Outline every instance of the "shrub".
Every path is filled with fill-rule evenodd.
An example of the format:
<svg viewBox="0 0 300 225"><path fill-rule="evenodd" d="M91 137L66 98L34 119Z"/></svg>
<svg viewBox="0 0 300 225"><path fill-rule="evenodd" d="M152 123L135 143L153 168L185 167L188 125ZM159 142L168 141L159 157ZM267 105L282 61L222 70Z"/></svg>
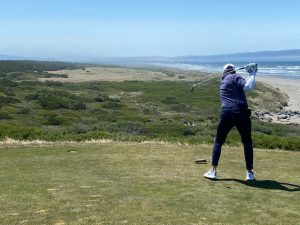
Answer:
<svg viewBox="0 0 300 225"><path fill-rule="evenodd" d="M109 98L107 95L100 93L102 94L98 94L98 95L95 99L96 102L104 102L110 99Z"/></svg>
<svg viewBox="0 0 300 225"><path fill-rule="evenodd" d="M43 61L23 60L4 60L0 61L0 71L5 72L14 72L19 71L23 72L28 71L34 72L33 71L39 72L48 71L60 70L65 69L77 69L82 67L82 65L73 63L62 62L48 61Z"/></svg>
<svg viewBox="0 0 300 225"><path fill-rule="evenodd" d="M104 103L103 107L105 108L116 109L120 109L123 105L118 101L120 100L110 99L109 100L109 101L105 103Z"/></svg>
<svg viewBox="0 0 300 225"><path fill-rule="evenodd" d="M44 125L61 125L65 123L66 121L66 119L64 117L53 114L48 115L46 117L46 122L45 120Z"/></svg>
<svg viewBox="0 0 300 225"><path fill-rule="evenodd" d="M0 87L15 87L19 84L15 82L8 79L0 79Z"/></svg>
<svg viewBox="0 0 300 225"><path fill-rule="evenodd" d="M110 113L108 111L101 109L91 109L89 112L93 114L95 114L102 115L100 114L104 115L108 115Z"/></svg>
<svg viewBox="0 0 300 225"><path fill-rule="evenodd" d="M178 104L178 102L176 98L174 97L167 97L161 101L164 103L167 104Z"/></svg>
<svg viewBox="0 0 300 225"><path fill-rule="evenodd" d="M47 78L54 78L52 77L57 78L68 78L68 75L64 74L60 74L46 73L44 71L44 77Z"/></svg>
<svg viewBox="0 0 300 225"><path fill-rule="evenodd" d="M99 90L101 88L101 84L99 83L91 83L87 85L87 89L95 90Z"/></svg>
<svg viewBox="0 0 300 225"><path fill-rule="evenodd" d="M45 81L45 85L48 86L54 86L55 87L64 85L60 82L56 81L47 81L49 80Z"/></svg>
<svg viewBox="0 0 300 225"><path fill-rule="evenodd" d="M11 119L13 118L6 113L0 112L0 120L6 120Z"/></svg>
<svg viewBox="0 0 300 225"><path fill-rule="evenodd" d="M55 96L51 95L41 95L43 96L39 96L37 100L38 100L39 104L45 109L53 110L54 109L65 108L69 108L68 103L65 99L61 99Z"/></svg>
<svg viewBox="0 0 300 225"><path fill-rule="evenodd" d="M273 129L270 127L264 126L258 123L257 122L256 126L253 126L253 131L256 131L264 134L271 135L273 133Z"/></svg>
<svg viewBox="0 0 300 225"><path fill-rule="evenodd" d="M0 105L3 105L15 103L19 103L20 101L21 100L12 97L0 96Z"/></svg>
<svg viewBox="0 0 300 225"><path fill-rule="evenodd" d="M189 126L185 128L183 132L183 135L186 136L192 136L196 135L199 130L197 127L193 127Z"/></svg>
<svg viewBox="0 0 300 225"><path fill-rule="evenodd" d="M147 133L147 129L144 127L142 126L144 125L137 123L129 122L123 125L121 125L121 131L127 134L137 135L139 134L143 134Z"/></svg>
<svg viewBox="0 0 300 225"><path fill-rule="evenodd" d="M0 91L4 93L5 95L10 96L15 96L15 94L13 88L9 87L0 87Z"/></svg>
<svg viewBox="0 0 300 225"><path fill-rule="evenodd" d="M15 113L20 114L29 114L30 112L31 111L27 108L21 108L20 110Z"/></svg>
<svg viewBox="0 0 300 225"><path fill-rule="evenodd" d="M71 128L70 131L71 133L80 134L87 133L92 130L91 126L90 126L83 124L77 124Z"/></svg>
<svg viewBox="0 0 300 225"><path fill-rule="evenodd" d="M25 95L25 100L28 101L37 100L39 96L36 92L35 94L30 94L26 96Z"/></svg>
<svg viewBox="0 0 300 225"><path fill-rule="evenodd" d="M80 97L77 96L64 91L49 91L43 90L45 91L41 91L34 94L27 95L25 98L27 101L36 100L38 101L42 108L50 110L58 109L62 108L69 109L78 110L85 109L88 107L81 101Z"/></svg>
<svg viewBox="0 0 300 225"><path fill-rule="evenodd" d="M85 104L81 102L74 102L70 103L70 109L77 110L83 110L87 109L87 108L86 104Z"/></svg>
<svg viewBox="0 0 300 225"><path fill-rule="evenodd" d="M2 140L8 137L11 138L18 140L33 140L38 139L44 135L44 132L39 128L26 125L26 126L18 124L4 122L0 122L0 139Z"/></svg>

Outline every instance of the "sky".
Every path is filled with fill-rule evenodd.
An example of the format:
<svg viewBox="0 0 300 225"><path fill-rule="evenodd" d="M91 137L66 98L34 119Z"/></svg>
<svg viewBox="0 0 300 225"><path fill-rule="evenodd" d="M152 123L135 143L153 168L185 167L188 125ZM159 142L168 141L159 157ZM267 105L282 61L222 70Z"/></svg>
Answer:
<svg viewBox="0 0 300 225"><path fill-rule="evenodd" d="M0 0L0 55L8 55L66 60L95 60L102 57L170 56L201 55L208 55L269 50L300 49L300 1L296 0L253 0L249 1L227 0L116 0L14 0L7 1Z"/></svg>

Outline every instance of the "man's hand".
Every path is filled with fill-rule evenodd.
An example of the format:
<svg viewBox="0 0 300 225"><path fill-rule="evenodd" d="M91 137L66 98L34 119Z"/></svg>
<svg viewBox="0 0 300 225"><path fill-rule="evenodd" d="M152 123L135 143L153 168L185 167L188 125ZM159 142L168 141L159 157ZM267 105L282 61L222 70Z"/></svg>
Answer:
<svg viewBox="0 0 300 225"><path fill-rule="evenodd" d="M251 64L246 64L244 67L246 71L252 75L255 75L258 70L257 64L255 63L249 63Z"/></svg>

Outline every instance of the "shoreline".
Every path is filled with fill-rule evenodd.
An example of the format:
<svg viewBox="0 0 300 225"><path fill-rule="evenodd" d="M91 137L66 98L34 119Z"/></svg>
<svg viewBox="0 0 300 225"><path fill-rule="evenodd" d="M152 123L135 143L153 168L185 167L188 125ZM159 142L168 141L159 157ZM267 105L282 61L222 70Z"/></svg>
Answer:
<svg viewBox="0 0 300 225"><path fill-rule="evenodd" d="M283 108L286 110L299 111L300 111L300 79L299 82L295 82L298 80L292 79L288 79L271 76L261 76L257 75L257 81L268 84L269 85L279 89L281 92L285 93L289 97L288 102L288 106Z"/></svg>
<svg viewBox="0 0 300 225"><path fill-rule="evenodd" d="M300 111L300 82L296 82L297 79L291 79L279 77L269 76L259 76L259 75L256 77L258 82L261 82L271 86L275 88L277 88L288 96L288 106L284 107L282 111L282 112L287 111ZM300 124L300 118L299 116L295 116L289 117L285 120L278 120L278 119L277 115L271 113L266 117L272 118L272 122L284 124Z"/></svg>

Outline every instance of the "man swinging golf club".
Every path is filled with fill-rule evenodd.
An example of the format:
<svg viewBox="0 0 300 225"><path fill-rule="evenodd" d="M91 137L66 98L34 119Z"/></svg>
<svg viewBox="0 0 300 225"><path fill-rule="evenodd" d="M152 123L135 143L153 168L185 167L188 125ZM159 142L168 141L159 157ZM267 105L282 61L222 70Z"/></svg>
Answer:
<svg viewBox="0 0 300 225"><path fill-rule="evenodd" d="M246 173L246 180L249 181L255 180L253 169L253 150L251 134L251 120L250 118L251 112L248 108L246 97L244 91L252 91L255 85L255 78L257 70L257 63L246 64L244 68L249 74L248 78L244 79L240 75L236 74L235 66L232 64L227 64L223 67L224 71L221 80L220 89L220 93L222 104L222 108L218 127L212 153L212 168L208 172L204 174L204 178L217 179L217 168L221 153L221 149L230 130L235 126L240 134L244 147L244 152L247 172Z"/></svg>

